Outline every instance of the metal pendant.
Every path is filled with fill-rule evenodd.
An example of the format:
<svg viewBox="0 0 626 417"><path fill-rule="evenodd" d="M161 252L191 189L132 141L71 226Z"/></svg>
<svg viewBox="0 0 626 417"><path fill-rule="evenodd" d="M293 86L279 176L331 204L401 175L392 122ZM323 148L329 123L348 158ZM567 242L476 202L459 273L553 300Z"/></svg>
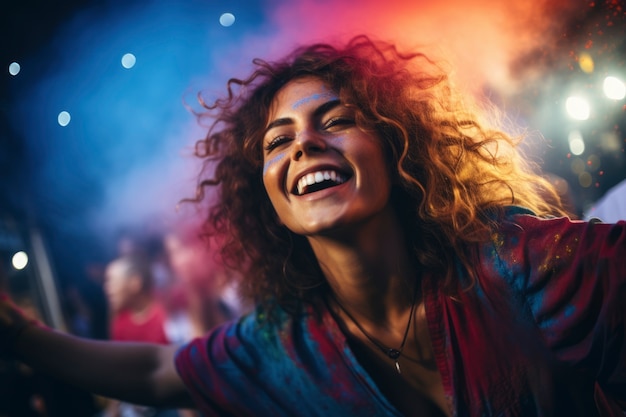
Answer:
<svg viewBox="0 0 626 417"><path fill-rule="evenodd" d="M386 353L388 357L394 360L396 360L400 357L401 353L400 351L392 348L388 348Z"/></svg>

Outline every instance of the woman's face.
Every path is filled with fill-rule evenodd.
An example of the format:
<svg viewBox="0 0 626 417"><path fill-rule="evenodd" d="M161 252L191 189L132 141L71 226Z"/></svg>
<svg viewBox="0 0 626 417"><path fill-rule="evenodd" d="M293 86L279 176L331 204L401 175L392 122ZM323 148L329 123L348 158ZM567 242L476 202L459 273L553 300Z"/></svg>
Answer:
<svg viewBox="0 0 626 417"><path fill-rule="evenodd" d="M309 236L337 230L343 227L358 224L380 213L388 204L391 187L391 180L379 137L374 133L362 131L355 123L354 110L345 106L340 102L336 93L331 90L318 78L308 77L290 81L277 94L272 103L263 141L263 182L273 206L281 222L294 233Z"/></svg>

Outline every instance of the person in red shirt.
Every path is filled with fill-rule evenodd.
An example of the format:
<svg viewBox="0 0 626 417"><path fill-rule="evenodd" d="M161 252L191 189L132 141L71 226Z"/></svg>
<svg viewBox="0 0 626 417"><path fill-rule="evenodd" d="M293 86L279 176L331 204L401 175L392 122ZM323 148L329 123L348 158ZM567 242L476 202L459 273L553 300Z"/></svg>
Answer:
<svg viewBox="0 0 626 417"><path fill-rule="evenodd" d="M132 342L146 342L166 345L173 342L167 335L167 327L168 317L166 309L153 293L153 279L152 266L146 258L138 254L128 254L120 257L109 263L106 269L104 286L111 313L110 334L110 339L115 341ZM156 410L152 408L111 400L108 405L104 416L109 417L138 417L149 416L174 417L180 415L174 410Z"/></svg>
<svg viewBox="0 0 626 417"><path fill-rule="evenodd" d="M105 289L112 315L110 331L112 340L119 341L129 341L152 342L162 344L171 343L166 334L165 326L167 321L167 312L161 303L153 296L153 281L150 263L139 255L126 255L112 261L107 267L105 274Z"/></svg>

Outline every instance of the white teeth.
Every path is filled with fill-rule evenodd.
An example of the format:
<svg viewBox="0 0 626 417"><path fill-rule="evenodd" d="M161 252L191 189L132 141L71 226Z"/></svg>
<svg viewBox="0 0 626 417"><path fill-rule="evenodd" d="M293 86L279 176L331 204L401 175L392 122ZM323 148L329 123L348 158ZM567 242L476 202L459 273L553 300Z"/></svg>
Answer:
<svg viewBox="0 0 626 417"><path fill-rule="evenodd" d="M306 187L314 184L323 182L324 181L331 180L339 184L346 182L342 175L333 170L327 170L325 171L319 171L312 173L307 174L300 179L297 184L297 192L300 196Z"/></svg>

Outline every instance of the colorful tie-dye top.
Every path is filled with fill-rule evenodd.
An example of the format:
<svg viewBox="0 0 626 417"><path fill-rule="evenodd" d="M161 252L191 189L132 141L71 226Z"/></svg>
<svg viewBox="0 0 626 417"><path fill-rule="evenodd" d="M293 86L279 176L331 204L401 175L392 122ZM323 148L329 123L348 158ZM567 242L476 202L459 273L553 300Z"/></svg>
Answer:
<svg viewBox="0 0 626 417"><path fill-rule="evenodd" d="M577 222L564 218L540 219L520 208L511 208L490 243L475 249L474 262L477 280L453 298L448 296L430 276L423 277L422 282L427 319L437 366L440 372L452 416L623 416L626 408L626 222L611 224ZM265 312L259 309L237 321L222 326L182 347L176 357L177 369L201 412L208 416L401 416L384 396L350 349L346 337L328 310L321 307L294 318L278 308L275 320L266 320ZM460 266L458 274L462 283L470 282Z"/></svg>

